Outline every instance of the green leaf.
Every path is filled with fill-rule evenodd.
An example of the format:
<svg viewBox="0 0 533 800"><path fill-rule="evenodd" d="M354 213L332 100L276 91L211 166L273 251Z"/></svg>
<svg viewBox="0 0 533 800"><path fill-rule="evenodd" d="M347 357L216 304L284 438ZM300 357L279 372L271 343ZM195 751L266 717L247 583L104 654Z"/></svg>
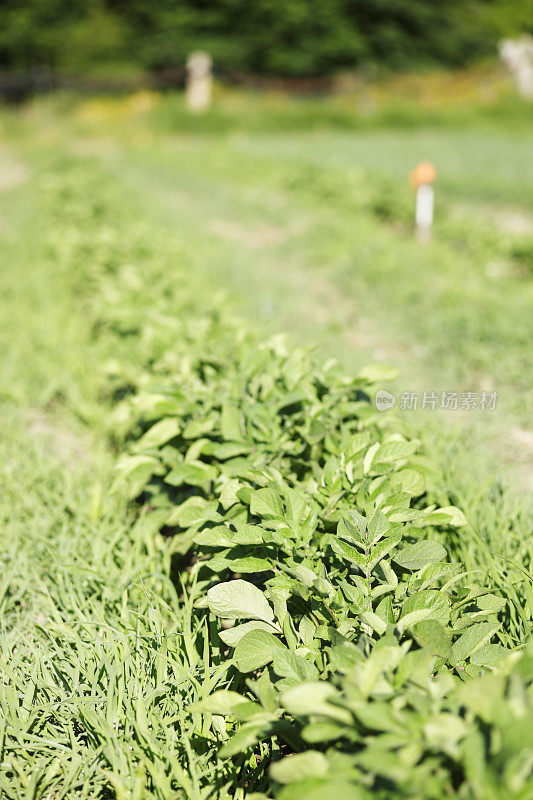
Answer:
<svg viewBox="0 0 533 800"><path fill-rule="evenodd" d="M279 650L285 649L283 644L271 633L264 630L252 630L244 635L239 641L236 646L233 657L236 665L240 672L247 673L266 665L272 661L275 653Z"/></svg>
<svg viewBox="0 0 533 800"><path fill-rule="evenodd" d="M368 521L368 533L369 543L372 545L376 544L390 528L390 523L382 512L378 509L376 509Z"/></svg>
<svg viewBox="0 0 533 800"><path fill-rule="evenodd" d="M239 579L217 584L208 590L207 595L208 604L211 612L222 618L229 619L258 619L271 624L274 620L274 614L264 594L253 584Z"/></svg>
<svg viewBox="0 0 533 800"><path fill-rule="evenodd" d="M460 527L466 525L467 521L463 512L459 509L453 506L447 506L433 511L425 517L424 522L425 525L449 525L455 527Z"/></svg>
<svg viewBox="0 0 533 800"><path fill-rule="evenodd" d="M402 610L400 619L417 610L424 609L429 609L431 612L431 618L445 624L449 621L450 613L450 603L447 597L438 590L427 590L419 591L414 593L405 600L402 606Z"/></svg>
<svg viewBox="0 0 533 800"><path fill-rule="evenodd" d="M224 484L220 493L220 503L225 510L229 509L233 505L238 501L237 491L242 488L242 484L236 479L229 479Z"/></svg>
<svg viewBox="0 0 533 800"><path fill-rule="evenodd" d="M492 667L496 666L498 662L512 654L512 651L511 651L499 644L490 644L482 647L475 651L471 656L470 660L472 664L487 667Z"/></svg>
<svg viewBox="0 0 533 800"><path fill-rule="evenodd" d="M225 744L218 752L219 758L228 758L239 753L251 746L257 743L260 739L263 733L268 727L268 723L255 721L245 725L241 726L235 735L228 740Z"/></svg>
<svg viewBox="0 0 533 800"><path fill-rule="evenodd" d="M488 642L494 633L501 627L500 623L486 622L480 622L470 627L454 644L452 650L452 656L455 663L466 660L468 658Z"/></svg>
<svg viewBox="0 0 533 800"><path fill-rule="evenodd" d="M408 458L418 449L418 442L392 441L388 441L379 446L373 460L374 464L391 463Z"/></svg>
<svg viewBox="0 0 533 800"><path fill-rule="evenodd" d="M313 680L318 678L318 672L315 666L309 662L303 657L287 650L283 650L274 652L273 665L274 671L278 676L303 681Z"/></svg>
<svg viewBox="0 0 533 800"><path fill-rule="evenodd" d="M189 498L183 503L175 508L171 511L167 520L167 525L172 526L179 525L183 528L189 528L196 524L209 521L216 522L220 522L222 518L216 509L219 504L215 501L210 501L198 496L194 496Z"/></svg>
<svg viewBox="0 0 533 800"><path fill-rule="evenodd" d="M113 487L113 491L117 491L123 485L127 486L127 497L132 500L139 495L147 483L154 474L162 474L163 468L159 461L151 456L139 455L125 456L121 458L116 467L117 473L117 479Z"/></svg>
<svg viewBox="0 0 533 800"><path fill-rule="evenodd" d="M353 546L339 539L335 539L332 535L329 539L330 544L335 553L342 558L357 564L360 568L365 569L366 567L366 560L363 554Z"/></svg>
<svg viewBox="0 0 533 800"><path fill-rule="evenodd" d="M281 696L282 705L291 714L299 716L311 716L315 715L322 716L347 724L352 724L352 716L347 710L328 701L340 697L339 692L329 683L322 681L315 681L302 683L285 691Z"/></svg>
<svg viewBox="0 0 533 800"><path fill-rule="evenodd" d="M178 466L166 475L165 479L165 483L174 486L188 485L193 486L201 486L215 479L217 475L217 469L210 465L204 464L200 462L193 463L184 463Z"/></svg>
<svg viewBox="0 0 533 800"><path fill-rule="evenodd" d="M281 761L275 762L271 765L269 772L272 779L281 784L290 784L311 777L325 777L329 771L329 764L326 757L323 753L316 751L310 750L305 752L291 755L284 758Z"/></svg>
<svg viewBox="0 0 533 800"><path fill-rule="evenodd" d="M239 442L243 437L242 428L242 419L240 410L234 405L228 402L223 404L221 416L221 430L223 438L227 441Z"/></svg>
<svg viewBox="0 0 533 800"><path fill-rule="evenodd" d="M338 723L330 721L320 720L322 721L315 722L305 725L302 731L302 737L306 742L323 744L341 737L345 734L345 728Z"/></svg>
<svg viewBox="0 0 533 800"><path fill-rule="evenodd" d="M374 702L372 703L361 703L353 709L355 715L360 722L369 730L385 732L398 732L402 730L402 723L398 716L398 712L393 710L390 704L383 702Z"/></svg>
<svg viewBox="0 0 533 800"><path fill-rule="evenodd" d="M181 425L180 420L170 417L161 420L151 427L141 438L137 444L137 449L149 449L158 447L167 442L179 434L181 430Z"/></svg>
<svg viewBox="0 0 533 800"><path fill-rule="evenodd" d="M360 544L365 544L367 538L366 533L368 520L363 517L353 510L347 515L342 515L337 526L337 535L339 538L346 539L350 542L356 542Z"/></svg>
<svg viewBox="0 0 533 800"><path fill-rule="evenodd" d="M427 565L441 561L446 557L446 550L440 543L433 541L420 541L413 544L407 545L398 553L394 557L394 561L401 566L412 571L415 571Z"/></svg>
<svg viewBox="0 0 533 800"><path fill-rule="evenodd" d="M262 517L280 519L283 515L283 509L280 496L273 490L268 488L264 488L252 492L251 498L250 509L252 514Z"/></svg>
<svg viewBox="0 0 533 800"><path fill-rule="evenodd" d="M267 559L252 557L254 556L246 556L241 558L233 558L228 560L228 566L231 571L235 573L244 573L248 574L253 573L259 573L272 570L272 564ZM209 566L209 562L207 562L207 566Z"/></svg>
<svg viewBox="0 0 533 800"><path fill-rule="evenodd" d="M366 569L370 571L387 555L398 545L401 540L401 534L396 534L379 541L374 547L372 547L368 563Z"/></svg>
<svg viewBox="0 0 533 800"><path fill-rule="evenodd" d="M235 544L246 545L262 544L264 540L264 531L261 527L254 525L237 522L234 522L236 532L231 534L232 540Z"/></svg>
<svg viewBox="0 0 533 800"><path fill-rule="evenodd" d="M227 460L247 453L250 451L250 447L246 443L229 441L230 442L216 443L204 451L219 460Z"/></svg>
<svg viewBox="0 0 533 800"><path fill-rule="evenodd" d="M385 632L387 627L387 623L379 616L375 612L371 611L366 611L360 615L361 620L368 625L381 637Z"/></svg>
<svg viewBox="0 0 533 800"><path fill-rule="evenodd" d="M412 634L419 645L430 650L432 654L439 656L445 659L450 659L452 654L451 635L438 621L431 619L426 619L415 624L412 629Z"/></svg>
<svg viewBox="0 0 533 800"><path fill-rule="evenodd" d="M380 448L380 443L376 442L368 448L365 454L363 461L363 471L365 475L368 475L377 452Z"/></svg>
<svg viewBox="0 0 533 800"><path fill-rule="evenodd" d="M219 638L227 645L231 647L235 647L243 636L253 630L263 630L272 633L276 630L273 626L259 620L252 620L225 630L219 631Z"/></svg>
<svg viewBox="0 0 533 800"><path fill-rule="evenodd" d="M235 544L231 538L231 532L226 526L222 525L211 528L207 528L199 532L194 536L193 541L197 544L202 546L217 547L231 547Z"/></svg>
<svg viewBox="0 0 533 800"><path fill-rule="evenodd" d="M395 490L405 492L413 496L417 496L423 494L425 487L425 480L423 475L414 469L407 468L399 471L390 476L389 481L389 485Z"/></svg>

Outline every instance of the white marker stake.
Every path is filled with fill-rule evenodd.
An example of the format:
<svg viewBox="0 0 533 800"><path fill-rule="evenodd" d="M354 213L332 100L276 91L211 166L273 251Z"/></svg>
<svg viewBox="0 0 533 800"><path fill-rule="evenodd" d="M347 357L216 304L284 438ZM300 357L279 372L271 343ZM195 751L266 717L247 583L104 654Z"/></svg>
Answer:
<svg viewBox="0 0 533 800"><path fill-rule="evenodd" d="M429 184L422 184L417 188L416 197L416 222L417 234L420 239L425 240L429 239L431 234L431 229L433 221L434 197L433 187Z"/></svg>

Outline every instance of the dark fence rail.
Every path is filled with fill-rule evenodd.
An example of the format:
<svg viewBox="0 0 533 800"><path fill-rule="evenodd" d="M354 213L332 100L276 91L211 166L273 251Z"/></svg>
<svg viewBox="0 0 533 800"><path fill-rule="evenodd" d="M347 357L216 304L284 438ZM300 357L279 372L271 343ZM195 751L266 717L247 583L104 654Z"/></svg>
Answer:
<svg viewBox="0 0 533 800"><path fill-rule="evenodd" d="M29 72L0 74L0 99L6 102L19 103L35 95L60 90L84 93L115 93L119 94L142 89L157 89L161 90L184 87L187 72L183 66L151 72L143 76L128 77L102 76L104 77L72 75L56 73L46 69L36 69ZM333 89L333 77L292 77L282 78L215 70L215 77L227 84L261 90L279 91L307 95L325 94Z"/></svg>

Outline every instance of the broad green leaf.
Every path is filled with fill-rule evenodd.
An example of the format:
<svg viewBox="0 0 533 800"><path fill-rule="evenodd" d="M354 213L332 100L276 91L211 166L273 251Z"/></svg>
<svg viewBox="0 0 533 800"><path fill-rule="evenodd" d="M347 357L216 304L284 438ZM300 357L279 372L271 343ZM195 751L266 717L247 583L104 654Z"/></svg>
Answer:
<svg viewBox="0 0 533 800"><path fill-rule="evenodd" d="M187 485L194 486L201 486L215 479L217 475L217 469L213 466L199 462L193 463L184 463L175 468L165 476L165 482L170 485L175 486Z"/></svg>
<svg viewBox="0 0 533 800"><path fill-rule="evenodd" d="M373 570L375 566L397 546L401 540L401 534L396 534L380 540L371 550L369 560L366 567L369 571Z"/></svg>
<svg viewBox="0 0 533 800"><path fill-rule="evenodd" d="M212 415L208 417L201 416L203 417L200 419L194 419L188 422L184 428L182 434L185 439L191 440L195 440L206 434L211 432L215 426L216 422L216 415Z"/></svg>
<svg viewBox="0 0 533 800"><path fill-rule="evenodd" d="M394 612L393 611L391 599L388 594L379 604L376 609L376 613L386 624L395 622Z"/></svg>
<svg viewBox="0 0 533 800"><path fill-rule="evenodd" d="M381 636L386 632L387 624L382 618L372 611L366 611L360 615L361 620L369 626L380 636Z"/></svg>
<svg viewBox="0 0 533 800"><path fill-rule="evenodd" d="M434 510L424 518L424 525L448 525L456 527L460 527L466 525L467 521L462 511L454 506L449 506Z"/></svg>
<svg viewBox="0 0 533 800"><path fill-rule="evenodd" d="M179 525L183 528L187 528L199 523L209 521L214 522L218 522L222 521L222 516L216 511L218 504L216 501L210 501L198 496L194 496L189 498L182 504L172 509L167 520L167 525L172 526Z"/></svg>
<svg viewBox="0 0 533 800"><path fill-rule="evenodd" d="M465 721L455 714L443 712L438 714L433 715L424 726L424 735L431 747L441 748L448 752L453 751L456 747L460 739L464 737L468 730Z"/></svg>
<svg viewBox="0 0 533 800"><path fill-rule="evenodd" d="M224 643L231 647L235 647L243 636L253 630L263 630L272 633L276 631L275 627L259 620L252 620L225 630L219 631L219 637Z"/></svg>
<svg viewBox="0 0 533 800"><path fill-rule="evenodd" d="M302 731L302 738L309 743L320 743L320 744L340 738L345 734L345 730L344 726L335 722L322 720L305 725Z"/></svg>
<svg viewBox="0 0 533 800"><path fill-rule="evenodd" d="M345 559L358 565L362 569L366 569L366 561L364 555L355 547L340 539L337 539L330 535L329 540L330 544L335 553L343 559Z"/></svg>
<svg viewBox="0 0 533 800"><path fill-rule="evenodd" d="M225 510L229 509L232 506L238 501L237 491L242 488L242 484L236 479L229 479L224 484L220 493L220 503Z"/></svg>
<svg viewBox="0 0 533 800"><path fill-rule="evenodd" d="M509 650L501 645L497 644L491 644L481 647L472 654L470 659L471 663L481 666L490 667L494 667L503 659L507 658L513 651Z"/></svg>
<svg viewBox="0 0 533 800"><path fill-rule="evenodd" d="M158 460L149 456L143 455L123 456L118 463L116 469L118 474L112 491L117 491L121 486L125 485L128 498L133 499L139 495L147 483L154 474L161 474L163 470L162 466Z"/></svg>
<svg viewBox="0 0 533 800"><path fill-rule="evenodd" d="M431 616L431 609L427 608L421 608L410 612L402 617L397 623L398 630L402 633L410 627L421 621L425 620Z"/></svg>
<svg viewBox="0 0 533 800"><path fill-rule="evenodd" d="M363 517L354 511L350 511L349 514L343 514L340 519L337 526L337 536L352 542L356 542L360 544L364 544L367 538L366 533L368 520Z"/></svg>
<svg viewBox="0 0 533 800"><path fill-rule="evenodd" d="M219 460L224 461L249 452L250 448L246 443L229 441L230 442L216 443L212 444L209 448L206 448L205 452Z"/></svg>
<svg viewBox="0 0 533 800"><path fill-rule="evenodd" d="M329 683L322 681L314 681L300 684L283 692L281 699L284 708L292 714L299 716L324 716L342 723L351 724L352 716L347 710L328 701L339 697L338 691Z"/></svg>
<svg viewBox="0 0 533 800"><path fill-rule="evenodd" d="M242 751L255 744L261 739L263 733L268 727L268 723L253 721L240 727L236 734L231 737L218 752L219 758L228 758L234 755L242 753Z"/></svg>
<svg viewBox="0 0 533 800"><path fill-rule="evenodd" d="M411 495L416 496L423 494L425 487L425 480L423 475L414 469L407 468L399 471L390 476L387 483L394 489L405 492Z"/></svg>
<svg viewBox="0 0 533 800"><path fill-rule="evenodd" d="M244 635L236 645L233 657L236 665L240 672L247 673L266 665L272 661L275 653L279 650L286 649L284 645L271 633L264 630L252 630Z"/></svg>
<svg viewBox="0 0 533 800"><path fill-rule="evenodd" d="M141 438L137 444L137 449L149 449L159 447L172 439L180 433L181 429L181 423L179 419L169 417L161 420L151 427Z"/></svg>
<svg viewBox="0 0 533 800"><path fill-rule="evenodd" d="M403 727L402 722L399 718L398 712L395 713L390 704L383 702L375 702L371 703L361 703L356 707L353 708L354 713L357 718L366 728L374 731L391 732L395 732L402 731Z"/></svg>
<svg viewBox="0 0 533 800"><path fill-rule="evenodd" d="M274 614L263 592L253 584L243 580L239 579L218 584L207 591L208 604L211 612L222 618L229 619L258 619L268 623L274 622Z"/></svg>
<svg viewBox="0 0 533 800"><path fill-rule="evenodd" d="M268 518L281 518L283 515L283 509L280 496L273 490L268 488L264 488L252 492L251 498L250 509L251 513L258 516Z"/></svg>
<svg viewBox="0 0 533 800"><path fill-rule="evenodd" d="M452 650L452 656L455 662L464 661L468 658L483 646L488 643L493 634L501 627L500 623L486 622L481 622L472 626L463 634L457 640L454 644Z"/></svg>
<svg viewBox="0 0 533 800"><path fill-rule="evenodd" d="M374 464L391 463L408 458L418 449L418 442L394 441L389 441L379 446L374 456L373 461Z"/></svg>
<svg viewBox="0 0 533 800"><path fill-rule="evenodd" d="M431 619L427 619L417 623L412 629L412 633L415 639L420 646L428 649L435 655L446 659L450 659L452 654L451 635L438 621Z"/></svg>
<svg viewBox="0 0 533 800"><path fill-rule="evenodd" d="M318 672L315 666L309 662L303 657L287 650L275 652L273 660L273 668L276 674L281 677L297 679L299 681L306 681L319 678Z"/></svg>
<svg viewBox="0 0 533 800"><path fill-rule="evenodd" d="M207 528L199 532L194 536L193 541L197 544L202 546L217 547L222 547L226 548L234 546L235 542L231 538L231 532L226 526L222 525L211 528Z"/></svg>
<svg viewBox="0 0 533 800"><path fill-rule="evenodd" d="M390 523L382 512L378 509L376 509L368 521L368 533L369 543L372 545L376 544L390 528Z"/></svg>
<svg viewBox="0 0 533 800"><path fill-rule="evenodd" d="M506 600L502 597L489 592L488 594L482 595L475 599L476 604L483 613L496 613L506 606Z"/></svg>
<svg viewBox="0 0 533 800"><path fill-rule="evenodd" d="M369 473L373 462L377 452L380 448L381 444L377 442L370 446L365 454L363 461L363 471L366 476Z"/></svg>
<svg viewBox="0 0 533 800"><path fill-rule="evenodd" d="M329 764L326 757L323 753L316 751L310 750L305 752L291 755L286 757L279 761L273 763L270 768L270 775L272 779L281 784L290 784L311 777L325 777L329 771Z"/></svg>
<svg viewBox="0 0 533 800"><path fill-rule="evenodd" d="M272 564L266 559L258 558L251 556L247 556L240 558L233 558L228 560L229 569L235 573L244 573L248 574L253 573L259 573L272 570ZM209 562L207 562L207 566L209 566Z"/></svg>
<svg viewBox="0 0 533 800"><path fill-rule="evenodd" d="M284 491L286 510L286 518L291 522L296 523L300 522L305 515L307 504L306 498L303 493L289 487L287 487Z"/></svg>
<svg viewBox="0 0 533 800"><path fill-rule="evenodd" d="M226 441L239 442L242 438L242 419L240 410L234 405L228 402L223 404L221 416L221 429L222 435Z"/></svg>
<svg viewBox="0 0 533 800"><path fill-rule="evenodd" d="M438 542L424 540L411 544L407 545L399 552L395 554L394 561L404 568L415 571L427 565L441 561L446 557L446 549Z"/></svg>
<svg viewBox="0 0 533 800"><path fill-rule="evenodd" d="M234 543L242 545L250 545L261 544L264 540L264 531L261 527L244 523L236 522L235 525L236 531L232 535L232 539Z"/></svg>
<svg viewBox="0 0 533 800"><path fill-rule="evenodd" d="M446 596L437 590L426 590L416 592L407 598L403 603L400 619L416 610L427 609L431 610L431 618L445 624L449 621L450 613L450 602Z"/></svg>

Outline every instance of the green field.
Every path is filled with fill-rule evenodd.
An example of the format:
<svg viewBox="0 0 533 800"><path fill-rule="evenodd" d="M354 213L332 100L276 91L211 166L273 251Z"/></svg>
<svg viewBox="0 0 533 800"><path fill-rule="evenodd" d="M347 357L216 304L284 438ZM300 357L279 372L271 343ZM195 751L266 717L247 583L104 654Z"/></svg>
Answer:
<svg viewBox="0 0 533 800"><path fill-rule="evenodd" d="M398 379L377 378L399 399L401 392L498 392L495 410L398 411L398 438L421 443L412 465L426 476L425 496L413 493L413 507L457 505L467 518L462 528L436 521L428 533L464 571L451 596L453 637L477 623L491 632L477 645L519 650L529 638L533 616L531 510L527 494L532 485L531 372L533 249L533 168L527 106L462 116L443 110L428 118L362 120L321 100L286 104L255 98L248 112L245 101L229 94L209 118L191 122L177 97L118 101L53 99L0 115L1 367L0 399L5 423L0 431L2 516L1 577L0 796L7 798L239 798L320 796L434 798L457 790L457 798L531 798L533 743L521 723L531 711L531 660L501 656L517 674L489 675L494 665L466 655L451 671L458 682L483 680L501 705L481 712L476 704L432 706L394 685L396 708L414 709L434 731L420 751L380 742L375 730L398 734L393 722L358 722L374 731L367 759L347 764L354 740L340 730L342 746L303 743L299 733L307 712L284 706L298 721L295 739L256 728L222 758L216 754L236 725L214 706L188 710L217 690L251 692L217 638L217 614L192 609L213 582L237 574L263 585L246 567L224 562L216 579L187 563L188 533L170 538L159 514L177 499L157 486L141 512L133 501L147 488L116 481L116 460L144 452L138 442L149 420L140 413L148 394L185 391L188 413L200 424L184 460L198 466L200 440L213 436L201 419L217 419L225 396L234 399L240 371L252 375L256 343L285 330L286 345L274 344L271 357L317 384L327 379L297 348L311 347L319 363L334 357L350 381L370 362L397 369ZM437 167L435 231L431 242L417 243L412 231L413 197L405 175L418 161L430 159ZM300 485L272 447L262 473L306 492L318 491L307 473ZM298 651L299 679L335 680L333 664L350 673L340 656L323 666ZM265 766L290 752L313 752L303 767L310 783ZM478 714L486 728L487 748L461 728L469 714ZM383 774L374 761L389 745L398 760ZM327 418L341 437L342 418L333 403ZM342 379L331 378L331 394L342 407ZM194 485L211 502L210 473ZM245 729L257 711L242 709L236 715ZM378 413L375 436L379 442L388 429ZM288 622L282 633L289 649L296 630ZM294 429L311 438L305 413ZM319 570L299 549L292 560ZM385 713L379 698L369 702L369 714ZM204 361L201 386L189 376ZM404 718L416 740L419 718ZM507 730L513 727L525 737L520 746ZM329 562L329 582L343 571ZM182 452L162 456L184 463ZM476 597L497 598L477 607ZM412 636L423 654L426 640ZM504 724L500 710L514 709Z"/></svg>

